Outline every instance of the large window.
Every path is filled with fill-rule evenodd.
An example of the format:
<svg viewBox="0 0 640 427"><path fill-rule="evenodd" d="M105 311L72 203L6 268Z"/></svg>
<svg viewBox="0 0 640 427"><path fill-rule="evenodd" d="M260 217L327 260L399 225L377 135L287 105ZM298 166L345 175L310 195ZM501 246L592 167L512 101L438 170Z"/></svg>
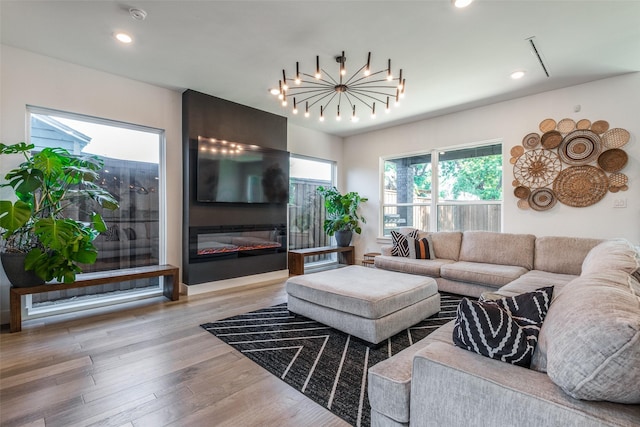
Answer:
<svg viewBox="0 0 640 427"><path fill-rule="evenodd" d="M161 166L164 144L164 134L162 130L38 108L30 106L30 140L35 146L35 151L48 147L59 147L74 153L89 153L101 156L105 166L100 170L98 184L113 194L121 207L114 211L105 209L100 211L108 229L97 237L94 243L98 251L97 263L82 266L83 272L101 271L165 263L164 226L164 211L163 170ZM160 279L148 279L106 285L33 295L27 303L27 315L32 317L62 310L71 310L117 301L160 294ZM81 206L65 213L81 221L89 219L90 213Z"/></svg>
<svg viewBox="0 0 640 427"><path fill-rule="evenodd" d="M383 200L381 218L381 229L383 237L390 235L390 231L402 227L411 227L423 230L446 231L482 230L493 231L501 231L502 183L502 163L501 144L494 143L488 145L448 150L435 150L425 153L383 159Z"/></svg>

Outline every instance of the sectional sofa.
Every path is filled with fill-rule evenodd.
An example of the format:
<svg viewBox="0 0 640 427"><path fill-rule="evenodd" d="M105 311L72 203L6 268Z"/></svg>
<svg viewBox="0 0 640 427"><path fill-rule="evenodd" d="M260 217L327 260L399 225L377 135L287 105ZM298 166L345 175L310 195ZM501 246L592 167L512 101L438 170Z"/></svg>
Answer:
<svg viewBox="0 0 640 427"><path fill-rule="evenodd" d="M449 322L422 340L390 358L370 368L368 375L372 426L616 426L639 426L640 422L640 287L638 280L640 264L638 249L625 240L608 240L482 232L420 233L419 237L429 237L434 259L414 259L390 255L391 247L385 246L374 262L377 268L433 277L442 291L477 297L494 298L516 295L550 285L554 286L553 299L540 333L530 369L487 358L455 346L452 339L454 321Z"/></svg>

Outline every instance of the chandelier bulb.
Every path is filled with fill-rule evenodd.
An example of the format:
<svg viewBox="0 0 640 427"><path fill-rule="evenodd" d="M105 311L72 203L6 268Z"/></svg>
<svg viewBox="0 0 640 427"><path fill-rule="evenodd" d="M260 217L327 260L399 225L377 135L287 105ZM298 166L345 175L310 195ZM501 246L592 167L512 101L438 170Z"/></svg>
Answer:
<svg viewBox="0 0 640 427"><path fill-rule="evenodd" d="M315 77L316 79L320 79L321 77L319 61L319 56L316 56L316 70Z"/></svg>
<svg viewBox="0 0 640 427"><path fill-rule="evenodd" d="M402 90L403 83L402 70L403 69L400 69L398 83L398 89L401 90Z"/></svg>
<svg viewBox="0 0 640 427"><path fill-rule="evenodd" d="M297 104L295 97L293 99L293 114L297 114L298 113Z"/></svg>
<svg viewBox="0 0 640 427"><path fill-rule="evenodd" d="M367 76L371 75L370 74L370 66L371 56L371 52L368 52L367 61L364 71L364 75Z"/></svg>
<svg viewBox="0 0 640 427"><path fill-rule="evenodd" d="M390 81L394 78L393 77L391 70L391 59L388 60L387 76L387 80Z"/></svg>
<svg viewBox="0 0 640 427"><path fill-rule="evenodd" d="M306 102L305 110L305 114L304 114L307 119L310 115L308 102Z"/></svg>
<svg viewBox="0 0 640 427"><path fill-rule="evenodd" d="M321 122L324 121L324 110L323 106L320 106L320 115L319 119Z"/></svg>

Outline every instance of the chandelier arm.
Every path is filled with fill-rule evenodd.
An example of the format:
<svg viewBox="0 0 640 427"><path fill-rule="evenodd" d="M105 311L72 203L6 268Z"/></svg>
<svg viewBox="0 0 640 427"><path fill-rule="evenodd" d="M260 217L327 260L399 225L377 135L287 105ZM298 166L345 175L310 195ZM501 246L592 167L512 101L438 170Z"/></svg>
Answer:
<svg viewBox="0 0 640 427"><path fill-rule="evenodd" d="M389 80L385 79L382 79L378 80L374 80L351 84L350 86L356 86L354 87L362 86L366 86L370 85L374 83L386 82L390 82ZM394 79L391 81L397 80L399 79ZM392 87L388 85L387 85L387 87Z"/></svg>
<svg viewBox="0 0 640 427"><path fill-rule="evenodd" d="M337 81L330 75L332 74L327 73L324 69L321 69L323 77L325 75L336 85L340 84L341 83ZM342 78L341 76L340 78Z"/></svg>
<svg viewBox="0 0 640 427"><path fill-rule="evenodd" d="M373 110L373 107L365 100L356 95L357 94L352 92L351 95L363 104L367 106L370 110ZM350 105L353 107L354 104L351 101L348 96L348 94L345 94L349 100ZM383 102L382 101L372 97L365 95L366 96L376 101L381 102Z"/></svg>
<svg viewBox="0 0 640 427"><path fill-rule="evenodd" d="M386 99L381 99L377 97L367 94L369 93L364 93L361 91L351 91L352 96L358 95L369 98L381 103L386 104ZM393 96L388 94L383 93L372 92L387 97Z"/></svg>
<svg viewBox="0 0 640 427"><path fill-rule="evenodd" d="M332 91L324 91L326 92L318 93L314 94L300 100L298 103L299 104L315 98L320 97L315 101L309 106L313 106L318 100L321 100L335 93Z"/></svg>
<svg viewBox="0 0 640 427"><path fill-rule="evenodd" d="M314 75L310 75L306 73L301 72L300 74L303 75L312 79L312 81L302 81L307 83L318 82L323 82L328 85L335 85L335 81L330 81L323 79L325 78L316 79ZM331 80L333 80L330 75ZM323 70L322 70L323 72L325 71Z"/></svg>
<svg viewBox="0 0 640 427"><path fill-rule="evenodd" d="M362 66L349 77L344 83L346 85L347 85L351 84L352 80L357 76L366 68L366 64ZM370 76L365 76L355 81L358 81L368 77Z"/></svg>
<svg viewBox="0 0 640 427"><path fill-rule="evenodd" d="M369 90L365 89L351 89L352 92L356 92L362 94L362 95L366 95L369 93L386 96L394 96L395 98L395 89L392 94L380 91Z"/></svg>
<svg viewBox="0 0 640 427"><path fill-rule="evenodd" d="M325 105L325 107L330 104L333 99L336 95L336 94L334 91L333 94L329 93L316 100L308 106L311 107L312 107L320 101L331 95L332 95L331 99ZM306 100L304 100L300 102L304 102Z"/></svg>
<svg viewBox="0 0 640 427"><path fill-rule="evenodd" d="M287 96L293 96L310 93L317 92L324 92L326 91L331 92L335 91L334 87L332 86L333 87L312 88L314 87L305 88L303 89L309 89L307 90L300 90L304 88L303 87L291 88L287 91Z"/></svg>

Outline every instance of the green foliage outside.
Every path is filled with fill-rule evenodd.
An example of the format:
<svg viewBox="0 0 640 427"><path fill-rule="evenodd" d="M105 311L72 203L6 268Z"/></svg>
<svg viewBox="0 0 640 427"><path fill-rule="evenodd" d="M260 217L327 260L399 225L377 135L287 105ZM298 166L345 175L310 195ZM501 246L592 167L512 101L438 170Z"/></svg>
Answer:
<svg viewBox="0 0 640 427"><path fill-rule="evenodd" d="M500 154L480 157L474 157L439 162L439 199L444 200L502 200L502 158ZM414 185L414 197L430 197L432 190L432 174L431 163L412 164ZM385 164L385 189L397 190L396 178L397 174L396 163L388 161ZM397 201L401 203L405 203L413 201Z"/></svg>

